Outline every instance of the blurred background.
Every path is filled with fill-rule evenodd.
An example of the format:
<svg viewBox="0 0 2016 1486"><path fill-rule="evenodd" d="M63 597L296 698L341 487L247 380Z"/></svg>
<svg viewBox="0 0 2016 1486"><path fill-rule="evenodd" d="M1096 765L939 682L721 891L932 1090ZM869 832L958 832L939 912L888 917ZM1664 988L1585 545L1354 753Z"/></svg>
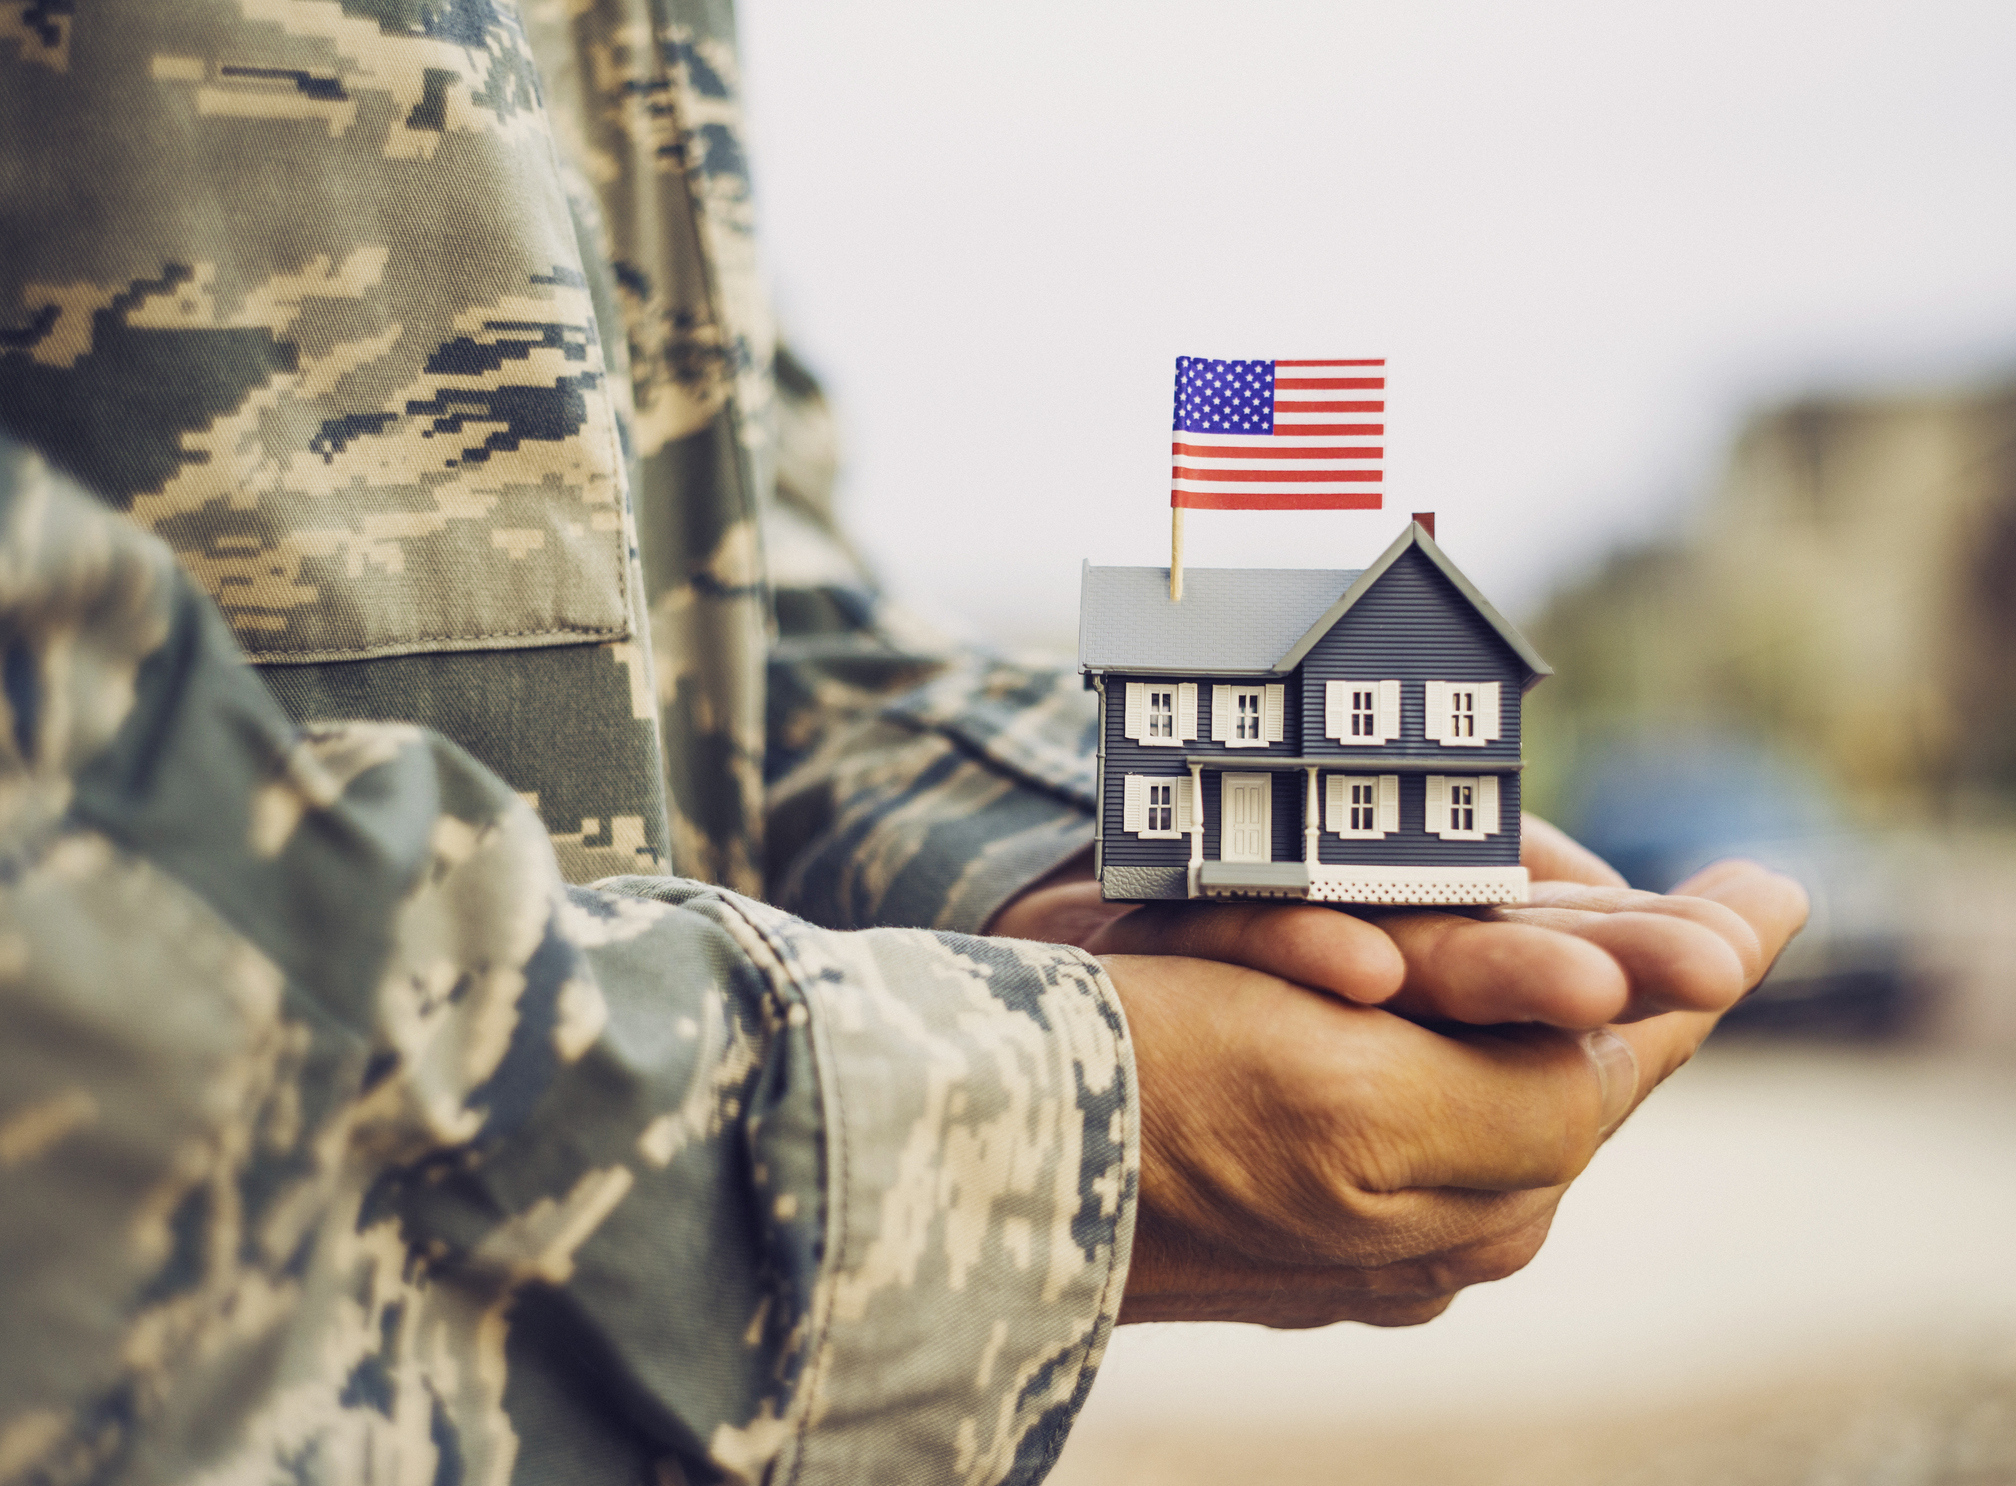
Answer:
<svg viewBox="0 0 2016 1486"><path fill-rule="evenodd" d="M748 92L765 249L787 335L839 407L847 518L891 589L931 617L1002 647L1071 653L1079 562L1167 562L1167 419L1174 356L1389 358L1388 510L1378 513L1190 513L1193 565L1362 566L1415 510L1436 510L1440 543L1557 667L1527 703L1531 796L1648 888L1737 850L1791 869L1814 889L1816 919L1764 989L1610 1145L1567 1201L1541 1259L1415 1331L1141 1327L1122 1332L1055 1479L1064 1482L2016 1483L2016 303L2016 7L1963 0L1464 4L880 1L742 0Z"/></svg>

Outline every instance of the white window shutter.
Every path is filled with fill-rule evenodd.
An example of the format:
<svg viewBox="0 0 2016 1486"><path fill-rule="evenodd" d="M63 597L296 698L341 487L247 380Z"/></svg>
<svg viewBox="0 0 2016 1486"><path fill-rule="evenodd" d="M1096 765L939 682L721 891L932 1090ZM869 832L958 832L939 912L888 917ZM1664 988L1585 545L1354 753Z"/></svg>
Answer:
<svg viewBox="0 0 2016 1486"><path fill-rule="evenodd" d="M1177 779L1174 798L1175 804L1173 823L1176 830L1186 832L1194 828L1193 820L1194 804L1194 780L1188 776ZM1194 705L1194 691L1193 687L1193 709Z"/></svg>
<svg viewBox="0 0 2016 1486"><path fill-rule="evenodd" d="M1180 741L1192 741L1197 738L1198 688L1195 682L1184 682L1177 687L1177 736Z"/></svg>
<svg viewBox="0 0 2016 1486"><path fill-rule="evenodd" d="M1348 682L1331 680L1325 682L1324 697L1324 737L1343 743L1349 739L1350 712L1350 688Z"/></svg>
<svg viewBox="0 0 2016 1486"><path fill-rule="evenodd" d="M1271 684L1264 687L1263 700L1263 741L1271 743L1284 741L1285 723L1285 684Z"/></svg>
<svg viewBox="0 0 2016 1486"><path fill-rule="evenodd" d="M1346 779L1342 776L1333 775L1326 778L1325 803L1325 829L1340 833L1348 829L1348 816L1346 812L1348 806Z"/></svg>
<svg viewBox="0 0 2016 1486"><path fill-rule="evenodd" d="M1442 835L1448 828L1447 792L1444 776L1428 775L1425 781L1425 810L1424 829L1431 834Z"/></svg>
<svg viewBox="0 0 2016 1486"><path fill-rule="evenodd" d="M1502 718L1501 703L1501 684L1496 682L1478 683L1475 688L1475 703L1478 716L1477 730L1480 741L1496 741L1501 735Z"/></svg>
<svg viewBox="0 0 2016 1486"><path fill-rule="evenodd" d="M1445 735L1448 706L1448 682L1430 680L1424 684L1424 737L1430 741L1442 741Z"/></svg>
<svg viewBox="0 0 2016 1486"><path fill-rule="evenodd" d="M1212 740L1222 744L1232 738L1234 717L1233 688L1222 683L1212 686Z"/></svg>
<svg viewBox="0 0 2016 1486"><path fill-rule="evenodd" d="M1125 701L1124 736L1137 742L1145 740L1147 723L1146 684L1141 682L1127 682L1125 689Z"/></svg>
<svg viewBox="0 0 2016 1486"><path fill-rule="evenodd" d="M1146 804L1147 776L1128 774L1124 776L1123 809L1123 830L1138 834L1146 829Z"/></svg>
<svg viewBox="0 0 2016 1486"><path fill-rule="evenodd" d="M1497 834L1500 828L1499 777L1494 774L1486 774L1478 779L1476 794L1476 826L1484 835Z"/></svg>
<svg viewBox="0 0 2016 1486"><path fill-rule="evenodd" d="M1399 775L1389 774L1378 776L1376 821L1378 829L1384 833L1398 832L1399 826Z"/></svg>
<svg viewBox="0 0 2016 1486"><path fill-rule="evenodd" d="M1381 744L1392 742L1401 736L1401 683L1397 680L1383 680L1377 683L1377 704L1376 721L1378 740Z"/></svg>

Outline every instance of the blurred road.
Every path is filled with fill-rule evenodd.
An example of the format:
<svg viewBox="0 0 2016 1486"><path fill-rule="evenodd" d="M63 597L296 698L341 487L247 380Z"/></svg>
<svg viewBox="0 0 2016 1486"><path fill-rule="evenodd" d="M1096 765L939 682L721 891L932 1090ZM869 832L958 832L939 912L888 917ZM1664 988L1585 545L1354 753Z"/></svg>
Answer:
<svg viewBox="0 0 2016 1486"><path fill-rule="evenodd" d="M1454 1486L1711 1486L1959 1486L2016 1483L2016 1064L2005 1051L1779 1047L1713 1042L1617 1135L1564 1203L1547 1248L1523 1274L1468 1293L1430 1326L1389 1333L1353 1325L1295 1334L1244 1327L1164 1326L1123 1328L1053 1481L1060 1486L1179 1486L1232 1480Z"/></svg>

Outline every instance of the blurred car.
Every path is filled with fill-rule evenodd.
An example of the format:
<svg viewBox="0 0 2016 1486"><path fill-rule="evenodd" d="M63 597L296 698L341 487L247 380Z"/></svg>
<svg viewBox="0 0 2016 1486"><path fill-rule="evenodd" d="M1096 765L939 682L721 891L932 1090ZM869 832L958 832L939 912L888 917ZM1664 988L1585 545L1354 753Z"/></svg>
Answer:
<svg viewBox="0 0 2016 1486"><path fill-rule="evenodd" d="M1901 870L1877 834L1858 828L1818 776L1756 741L1725 734L1612 741L1580 770L1567 796L1561 824L1618 868L1635 887L1664 892L1713 861L1734 856L1748 857L1799 879L1813 899L1812 917L1758 990L1730 1013L1722 1026L1729 1031L1880 1037L1907 1032L1921 1009L1901 908Z"/></svg>

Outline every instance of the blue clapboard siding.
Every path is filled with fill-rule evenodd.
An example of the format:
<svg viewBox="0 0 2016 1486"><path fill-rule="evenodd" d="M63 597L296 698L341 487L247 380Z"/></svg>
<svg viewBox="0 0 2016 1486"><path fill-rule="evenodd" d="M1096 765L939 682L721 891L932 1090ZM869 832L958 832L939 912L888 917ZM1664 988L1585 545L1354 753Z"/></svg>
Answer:
<svg viewBox="0 0 2016 1486"><path fill-rule="evenodd" d="M1306 770L1277 772L1273 779L1272 820L1272 861L1300 861L1304 859L1304 794L1307 781ZM1295 734L1290 731L1286 736L1292 740Z"/></svg>
<svg viewBox="0 0 2016 1486"><path fill-rule="evenodd" d="M1521 691L1528 675L1524 664L1456 588L1419 549L1409 549L1308 653L1301 667L1301 749L1305 756L1333 756L1366 761L1366 772L1380 755L1451 760L1450 772L1460 772L1461 760L1516 760L1520 755ZM1329 681L1395 679L1402 681L1401 739L1382 749L1352 748L1324 737L1325 683ZM1424 738L1426 680L1493 680L1501 682L1500 739L1480 748L1448 748Z"/></svg>
<svg viewBox="0 0 2016 1486"><path fill-rule="evenodd" d="M1211 676L1193 677L1199 687L1198 722L1201 738L1173 748L1143 745L1124 736L1126 684L1130 680L1147 680L1159 687L1173 687L1180 678L1109 675L1104 678L1103 736L1105 765L1101 865L1180 865L1189 862L1188 837L1177 840L1144 840L1124 831L1124 776L1130 773L1173 779L1189 775L1183 758L1195 754L1220 756L1235 772L1242 762L1268 757L1295 756L1303 732L1299 691L1292 676L1278 678L1286 684L1283 741L1263 748L1229 748L1211 738ZM1276 778L1272 821L1276 860L1302 860L1302 773L1289 771ZM1214 770L1205 769L1206 858L1215 860L1218 782ZM1251 679L1236 679L1233 684L1255 686Z"/></svg>
<svg viewBox="0 0 2016 1486"><path fill-rule="evenodd" d="M1354 864L1422 866L1518 865L1519 839L1516 827L1520 805L1519 774L1500 774L1500 834L1477 841L1446 841L1425 831L1425 775L1400 775L1400 829L1381 840L1342 839L1326 828L1320 839L1318 854L1321 863L1335 865Z"/></svg>

